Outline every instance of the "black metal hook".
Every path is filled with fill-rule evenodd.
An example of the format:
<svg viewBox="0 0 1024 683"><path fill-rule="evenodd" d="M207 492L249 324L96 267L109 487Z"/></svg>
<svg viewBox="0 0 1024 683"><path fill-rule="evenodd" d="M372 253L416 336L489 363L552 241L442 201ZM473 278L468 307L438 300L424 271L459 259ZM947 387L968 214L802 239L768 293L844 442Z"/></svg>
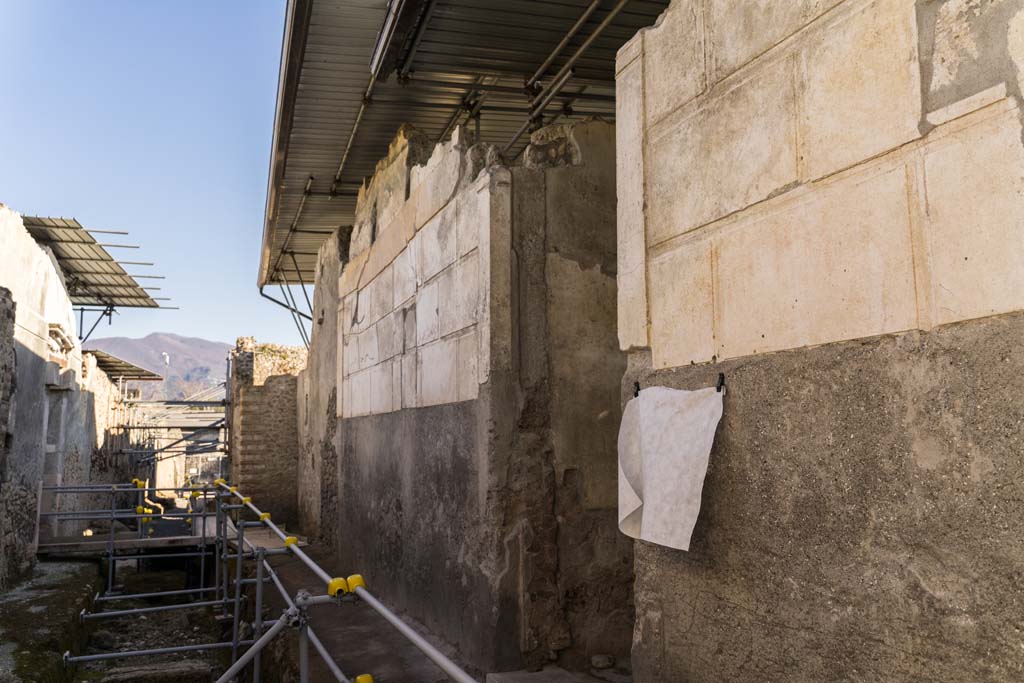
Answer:
<svg viewBox="0 0 1024 683"><path fill-rule="evenodd" d="M716 385L716 391L720 393L725 385L725 377L724 373L718 373L718 379Z"/></svg>
<svg viewBox="0 0 1024 683"><path fill-rule="evenodd" d="M640 392L640 384L638 381L634 382L634 397L638 397Z"/></svg>

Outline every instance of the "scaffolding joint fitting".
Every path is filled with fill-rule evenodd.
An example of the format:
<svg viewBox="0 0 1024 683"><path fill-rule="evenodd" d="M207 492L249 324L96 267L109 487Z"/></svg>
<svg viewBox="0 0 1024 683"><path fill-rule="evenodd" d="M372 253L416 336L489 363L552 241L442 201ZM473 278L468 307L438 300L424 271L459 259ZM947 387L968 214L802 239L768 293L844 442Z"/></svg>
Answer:
<svg viewBox="0 0 1024 683"><path fill-rule="evenodd" d="M365 581L362 575L358 574L354 574L347 577L347 584L350 592L355 592L356 588L361 587L365 589L366 585Z"/></svg>
<svg viewBox="0 0 1024 683"><path fill-rule="evenodd" d="M285 538L284 543L285 547L289 547L293 545L298 545L298 539L294 536L289 536Z"/></svg>
<svg viewBox="0 0 1024 683"><path fill-rule="evenodd" d="M346 579L342 577L334 577L329 581L327 588L327 594L332 597L340 597L339 594L344 594L349 592L349 587Z"/></svg>
<svg viewBox="0 0 1024 683"><path fill-rule="evenodd" d="M259 517L259 521L267 521L271 519L271 513L269 512L262 512Z"/></svg>

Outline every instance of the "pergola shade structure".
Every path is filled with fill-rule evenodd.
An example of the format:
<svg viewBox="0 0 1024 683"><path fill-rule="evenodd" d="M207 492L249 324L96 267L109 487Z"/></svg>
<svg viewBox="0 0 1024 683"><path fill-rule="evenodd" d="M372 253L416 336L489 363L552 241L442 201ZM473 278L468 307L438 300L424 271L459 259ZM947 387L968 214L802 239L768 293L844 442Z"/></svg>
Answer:
<svg viewBox="0 0 1024 683"><path fill-rule="evenodd" d="M160 307L157 301L106 250L105 246L123 246L127 248L135 248L128 245L106 245L99 243L87 229L74 219L28 216L22 216L23 223L36 242L49 248L53 253L64 276L69 296L73 305L82 306L156 308ZM123 236L123 232L97 230L93 232Z"/></svg>
<svg viewBox="0 0 1024 683"><path fill-rule="evenodd" d="M158 374L124 360L106 352L96 349L86 349L85 353L93 355L96 359L97 367L113 380L122 379L126 381L161 381L165 378Z"/></svg>
<svg viewBox="0 0 1024 683"><path fill-rule="evenodd" d="M358 188L372 173L401 124L408 123L440 142L458 125L465 124L481 141L499 146L507 158L515 159L527 142L529 129L556 120L614 116L614 61L617 50L642 27L653 24L669 0L291 0L287 11L258 285L312 283L318 249L328 234L353 222Z"/></svg>

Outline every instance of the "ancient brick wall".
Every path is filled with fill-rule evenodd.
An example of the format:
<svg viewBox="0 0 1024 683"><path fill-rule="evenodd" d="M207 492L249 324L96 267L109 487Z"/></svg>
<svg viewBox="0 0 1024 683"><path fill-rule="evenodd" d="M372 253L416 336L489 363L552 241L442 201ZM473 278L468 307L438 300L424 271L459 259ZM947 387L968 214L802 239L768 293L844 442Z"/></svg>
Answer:
<svg viewBox="0 0 1024 683"><path fill-rule="evenodd" d="M638 543L634 659L638 681L887 680L1012 680L1021 675L1021 651L1000 635L1013 628L1017 599L1000 568L1024 563L1024 547L1005 525L1021 512L1021 378L1018 345L1024 296L1024 173L1019 76L1024 5L1021 1L814 0L770 3L675 0L654 27L642 31L619 51L617 61L618 231L618 329L621 348L631 352L621 400L629 400L634 382L689 388L708 386L725 370L729 387L691 553Z"/></svg>
<svg viewBox="0 0 1024 683"><path fill-rule="evenodd" d="M297 419L297 374L305 364L305 349L269 344L256 344L252 338L240 338L232 354L230 443L230 481L264 510L271 512L274 520L295 528L298 523L298 491L297 466L299 447Z"/></svg>

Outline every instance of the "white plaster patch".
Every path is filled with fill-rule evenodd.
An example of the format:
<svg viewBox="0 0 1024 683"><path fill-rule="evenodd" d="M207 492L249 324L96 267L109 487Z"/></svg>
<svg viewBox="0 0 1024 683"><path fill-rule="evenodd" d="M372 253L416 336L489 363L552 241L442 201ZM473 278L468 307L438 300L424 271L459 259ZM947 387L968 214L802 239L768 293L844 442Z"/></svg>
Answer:
<svg viewBox="0 0 1024 683"><path fill-rule="evenodd" d="M961 65L966 58L977 59L979 55L978 47L971 30L971 19L976 17L981 13L983 4L990 4L992 0L951 0L941 6L936 19L933 56L933 71L930 89L935 92L955 81Z"/></svg>

